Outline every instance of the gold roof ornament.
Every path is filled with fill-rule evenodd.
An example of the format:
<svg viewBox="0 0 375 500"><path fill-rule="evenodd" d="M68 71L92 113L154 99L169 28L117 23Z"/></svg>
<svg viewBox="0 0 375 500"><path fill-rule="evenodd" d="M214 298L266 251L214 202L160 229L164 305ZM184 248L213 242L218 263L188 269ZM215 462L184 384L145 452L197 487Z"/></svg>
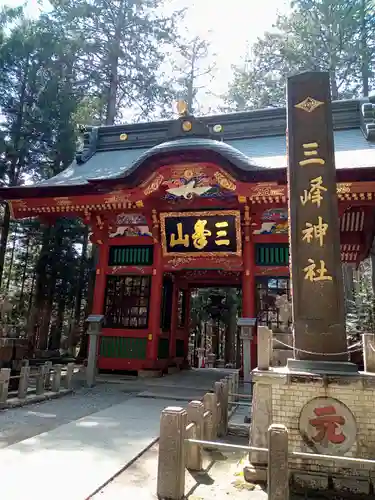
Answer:
<svg viewBox="0 0 375 500"><path fill-rule="evenodd" d="M188 114L188 107L187 103L183 100L179 100L178 102L177 100L176 107L177 111L180 117L185 116Z"/></svg>

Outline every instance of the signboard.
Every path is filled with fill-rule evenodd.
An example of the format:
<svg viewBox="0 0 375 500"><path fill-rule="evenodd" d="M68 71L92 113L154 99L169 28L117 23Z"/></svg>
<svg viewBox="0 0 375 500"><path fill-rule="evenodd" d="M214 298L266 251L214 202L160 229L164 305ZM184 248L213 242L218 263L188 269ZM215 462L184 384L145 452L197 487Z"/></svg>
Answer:
<svg viewBox="0 0 375 500"><path fill-rule="evenodd" d="M241 236L240 211L203 211L201 212L182 212L160 213L163 255L168 256L176 256L180 255L197 256L241 256L242 252L241 243Z"/></svg>
<svg viewBox="0 0 375 500"><path fill-rule="evenodd" d="M342 455L349 451L355 444L357 436L357 427L355 419L349 408L340 401L334 398L328 397L319 397L311 400L304 406L301 412L299 420L299 428L301 436L308 446L315 452L327 455Z"/></svg>
<svg viewBox="0 0 375 500"><path fill-rule="evenodd" d="M347 344L345 328L344 300L340 248L340 237L337 201L332 118L329 77L328 73L312 72L293 76L288 79L288 174L291 262L291 269L295 347L295 358L300 359L323 359L327 361L336 361L347 360L347 354L329 356L329 353L347 353ZM324 354L314 356L311 352Z"/></svg>

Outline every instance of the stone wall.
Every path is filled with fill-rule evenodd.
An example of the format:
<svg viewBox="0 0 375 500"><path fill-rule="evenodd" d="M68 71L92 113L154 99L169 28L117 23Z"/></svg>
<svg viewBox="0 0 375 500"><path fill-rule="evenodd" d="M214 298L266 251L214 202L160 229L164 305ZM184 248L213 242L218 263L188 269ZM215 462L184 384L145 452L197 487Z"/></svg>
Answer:
<svg viewBox="0 0 375 500"><path fill-rule="evenodd" d="M333 454L332 449L327 454L341 455L367 459L375 459L375 374L361 374L353 376L308 375L289 372L285 369L274 368L267 371L253 371L253 380L255 384L251 444L262 447L266 446L264 431L272 423L285 425L289 430L290 451L324 454L324 450L318 448L308 439L303 439L300 429L301 411L308 402L318 397L333 398L344 404L355 418L347 431L352 434L353 443L349 450L342 454L338 448ZM328 460L310 460L290 457L290 466L294 481L304 486L325 488L329 486L352 491L367 493L372 492L372 486L375 482L375 467L370 465L341 463ZM253 465L265 463L261 453L250 453L250 460Z"/></svg>

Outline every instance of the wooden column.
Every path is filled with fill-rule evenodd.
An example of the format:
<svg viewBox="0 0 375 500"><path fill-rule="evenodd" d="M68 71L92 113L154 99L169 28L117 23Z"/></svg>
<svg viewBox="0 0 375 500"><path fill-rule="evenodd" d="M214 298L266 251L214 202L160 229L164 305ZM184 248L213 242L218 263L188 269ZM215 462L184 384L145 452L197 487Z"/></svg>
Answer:
<svg viewBox="0 0 375 500"><path fill-rule="evenodd" d="M293 313L295 358L303 360L348 361L345 326L344 301L340 249L339 219L337 203L332 116L330 97L329 73L310 72L288 78L288 108L287 113L288 139L289 211ZM311 354L303 351L326 354ZM343 352L340 356L332 354Z"/></svg>
<svg viewBox="0 0 375 500"><path fill-rule="evenodd" d="M172 304L172 308L171 315L172 313L171 322L170 340L169 351L169 358L176 358L176 336L178 324L178 303L179 289L178 282L174 278L173 285Z"/></svg>
<svg viewBox="0 0 375 500"><path fill-rule="evenodd" d="M249 211L249 207L245 206L244 223L243 259L242 288L242 318L256 318L255 286L255 255L254 244L252 240L251 227L251 221ZM250 355L251 363L251 369L255 368L257 364L257 347L256 330L254 327L253 332L253 339L251 343L251 351Z"/></svg>
<svg viewBox="0 0 375 500"><path fill-rule="evenodd" d="M106 270L108 265L109 251L108 225L103 222L100 228L94 231L92 238L92 242L98 245L98 261L96 265L96 272L95 285L93 299L92 314L99 315L104 313L104 305L106 285Z"/></svg>
<svg viewBox="0 0 375 500"><path fill-rule="evenodd" d="M151 282L150 311L149 314L149 343L148 356L152 361L156 361L158 356L158 345L160 333L161 309L162 299L163 279L162 250L159 238L154 236L153 261L153 272ZM155 233L158 233L158 226L156 223L154 226Z"/></svg>
<svg viewBox="0 0 375 500"><path fill-rule="evenodd" d="M191 294L191 290L188 286L185 291L186 295L185 304L185 320L184 329L185 333L184 340L184 358L188 358L189 345L190 325L190 312Z"/></svg>

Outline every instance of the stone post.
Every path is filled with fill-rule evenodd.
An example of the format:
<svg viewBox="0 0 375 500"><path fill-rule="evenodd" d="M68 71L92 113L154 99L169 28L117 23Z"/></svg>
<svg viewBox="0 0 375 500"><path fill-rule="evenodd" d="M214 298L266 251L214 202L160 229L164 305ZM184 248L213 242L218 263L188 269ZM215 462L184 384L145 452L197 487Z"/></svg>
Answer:
<svg viewBox="0 0 375 500"><path fill-rule="evenodd" d="M371 333L362 334L363 349L364 367L364 372L370 372L375 373L375 335Z"/></svg>
<svg viewBox="0 0 375 500"><path fill-rule="evenodd" d="M212 353L209 353L207 357L208 361L207 362L209 368L214 368L216 357L216 355Z"/></svg>
<svg viewBox="0 0 375 500"><path fill-rule="evenodd" d="M228 386L227 381L224 379L219 382L215 382L215 392L217 397L220 404L220 419L218 423L218 436L222 437L226 435L228 430Z"/></svg>
<svg viewBox="0 0 375 500"><path fill-rule="evenodd" d="M229 412L232 408L232 399L233 387L232 378L231 376L227 376L226 378L228 386L228 410Z"/></svg>
<svg viewBox="0 0 375 500"><path fill-rule="evenodd" d="M205 350L204 348L197 348L198 360L198 368L202 368L203 366L203 362L204 358Z"/></svg>
<svg viewBox="0 0 375 500"><path fill-rule="evenodd" d="M203 398L204 409L210 411L212 416L211 423L211 428L207 428L205 439L211 441L215 440L217 436L218 424L218 412L217 403L218 401L216 393L206 393Z"/></svg>
<svg viewBox="0 0 375 500"><path fill-rule="evenodd" d="M97 362L98 340L101 334L104 317L103 315L90 315L86 320L89 324L87 333L89 336L89 348L87 364L86 371L86 382L88 387L93 387L95 383L97 368Z"/></svg>
<svg viewBox="0 0 375 500"><path fill-rule="evenodd" d="M286 427L282 425L273 424L269 427L268 434L268 498L272 500L289 500L289 480L288 457L288 432Z"/></svg>
<svg viewBox="0 0 375 500"><path fill-rule="evenodd" d="M64 380L64 385L65 389L71 389L72 385L72 381L74 373L74 363L68 363L66 369L66 374Z"/></svg>
<svg viewBox="0 0 375 500"><path fill-rule="evenodd" d="M272 332L268 327L264 326L258 326L258 370L269 370L270 364L270 349L272 338Z"/></svg>
<svg viewBox="0 0 375 500"><path fill-rule="evenodd" d="M10 378L11 370L10 368L2 368L0 371L0 405L2 405L6 403L8 398L8 391Z"/></svg>
<svg viewBox="0 0 375 500"><path fill-rule="evenodd" d="M356 368L348 363L347 340L345 325L344 293L340 247L340 221L338 210L330 83L330 76L328 72L305 72L288 78L287 85L288 174L289 216L289 232L291 259L290 270L292 289L294 341L294 352L295 360L288 360L288 368L298 371L316 371L325 373L327 369L331 370L354 372ZM320 236L306 237L311 228L324 228ZM336 365L341 361L348 365Z"/></svg>
<svg viewBox="0 0 375 500"><path fill-rule="evenodd" d="M253 331L252 331L256 324L256 318L238 318L237 324L241 329L240 337L243 343L243 372L244 382L251 382L251 371L253 367L251 365L251 344L253 337Z"/></svg>
<svg viewBox="0 0 375 500"><path fill-rule="evenodd" d="M187 411L180 407L167 407L161 412L159 447L157 486L157 496L162 499L179 500L183 499L185 492L185 445L184 441L186 433L187 419Z"/></svg>
<svg viewBox="0 0 375 500"><path fill-rule="evenodd" d="M29 383L30 373L30 367L27 365L21 367L20 377L19 381L18 392L18 398L21 399L25 399L27 395L27 391Z"/></svg>
<svg viewBox="0 0 375 500"><path fill-rule="evenodd" d="M38 367L38 371L36 377L36 395L42 395L44 392L45 387L46 369L46 365L42 365Z"/></svg>
<svg viewBox="0 0 375 500"><path fill-rule="evenodd" d="M60 391L62 365L58 364L57 363L54 367L54 370L52 382L52 389L51 387L52 392L56 392L56 393Z"/></svg>
<svg viewBox="0 0 375 500"><path fill-rule="evenodd" d="M191 401L187 407L187 415L188 423L194 423L196 427L196 439L201 440L204 438L204 415L205 409L203 403L199 401ZM190 470L198 471L202 471L203 467L202 446L197 444L187 444L187 462L186 467Z"/></svg>
<svg viewBox="0 0 375 500"><path fill-rule="evenodd" d="M46 390L50 390L51 382L51 377L52 363L51 361L47 361L46 363L45 361L45 386Z"/></svg>

